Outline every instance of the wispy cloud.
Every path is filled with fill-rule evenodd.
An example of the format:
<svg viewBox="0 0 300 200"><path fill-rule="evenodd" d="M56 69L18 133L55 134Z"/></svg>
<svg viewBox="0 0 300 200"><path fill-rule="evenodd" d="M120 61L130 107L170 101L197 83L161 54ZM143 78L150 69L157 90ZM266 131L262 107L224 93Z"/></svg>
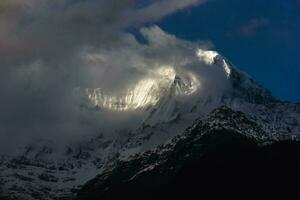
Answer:
<svg viewBox="0 0 300 200"><path fill-rule="evenodd" d="M264 18L252 18L246 24L239 28L239 33L245 36L253 36L257 34L257 30L258 31L263 28L268 26L270 23L270 21L268 19Z"/></svg>

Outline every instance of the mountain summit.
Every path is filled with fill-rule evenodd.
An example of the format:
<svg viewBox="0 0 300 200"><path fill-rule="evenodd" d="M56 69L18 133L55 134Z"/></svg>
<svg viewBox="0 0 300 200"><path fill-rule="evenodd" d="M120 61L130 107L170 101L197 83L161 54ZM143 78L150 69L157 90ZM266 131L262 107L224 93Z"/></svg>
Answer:
<svg viewBox="0 0 300 200"><path fill-rule="evenodd" d="M183 157L178 158L178 163L184 166L189 158L194 158L205 153L215 141L206 139L217 133L228 133L230 137L251 145L265 145L283 140L297 140L300 135L300 104L280 101L273 97L270 92L262 87L249 76L235 67L225 58L216 52L200 49L196 49L194 57L186 63L185 67L169 66L169 65L152 68L136 83L117 93L110 93L100 88L86 88L79 91L83 99L82 108L90 112L103 113L112 112L119 115L125 112L139 114L132 126L124 128L116 123L112 128L117 137L113 138L108 138L101 134L75 145L66 147L63 154L57 158L54 147L49 143L32 144L25 149L21 155L10 157L2 157L0 164L1 173L0 178L1 185L0 192L4 199L38 200L71 199L85 182L100 174L99 178L89 183L93 189L91 190L87 186L78 194L88 196L86 191L96 191L99 195L105 193L105 189L120 166L118 162L131 162L121 172L120 177L124 176L124 180L129 182L147 171L151 171L156 168L171 174L172 160L178 151ZM131 166L138 161L138 165L131 172ZM151 155L141 154L144 152L152 152ZM139 155L146 158L139 160ZM95 187L101 187L98 191ZM136 161L131 161L134 157Z"/></svg>

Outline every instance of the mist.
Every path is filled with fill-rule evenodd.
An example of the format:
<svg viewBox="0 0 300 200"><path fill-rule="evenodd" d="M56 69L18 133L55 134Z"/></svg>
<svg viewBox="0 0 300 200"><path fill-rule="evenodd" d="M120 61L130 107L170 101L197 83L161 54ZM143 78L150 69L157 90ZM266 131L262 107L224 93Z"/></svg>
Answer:
<svg viewBox="0 0 300 200"><path fill-rule="evenodd" d="M0 130L1 152L4 154L17 152L32 143L50 141L56 145L63 146L78 142L102 134L109 138L117 137L116 130L121 128L125 130L140 123L142 111L134 111L123 113L112 111L100 111L85 108L86 100L79 91L85 88L100 88L104 91L112 93L120 93L135 84L146 76L150 76L152 71L164 65L174 66L176 71L187 70L192 72L195 68L195 63L199 63L195 52L199 48L205 49L212 48L212 43L208 41L191 42L185 41L163 31L157 26L150 26L142 27L144 23L153 22L173 13L206 2L199 0L191 0L185 1L173 0L171 6L165 1L151 1L147 4L139 4L139 1L128 0L116 3L115 1L71 1L45 0L41 1L33 0L28 1L14 0L0 2L0 88L1 92L0 107ZM139 41L134 34L127 31L131 26L140 29L139 34L146 41ZM206 78L202 77L203 83Z"/></svg>

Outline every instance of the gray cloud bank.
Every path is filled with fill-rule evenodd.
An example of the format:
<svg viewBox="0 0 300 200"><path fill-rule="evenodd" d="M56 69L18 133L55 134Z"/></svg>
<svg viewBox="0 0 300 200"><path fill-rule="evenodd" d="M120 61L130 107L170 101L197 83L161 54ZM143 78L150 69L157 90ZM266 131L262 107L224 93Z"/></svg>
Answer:
<svg viewBox="0 0 300 200"><path fill-rule="evenodd" d="M18 149L31 142L39 140L55 140L62 143L75 141L85 135L90 135L105 131L102 124L107 124L118 116L119 123L128 124L129 120L126 115L110 113L103 117L99 113L82 109L79 105L81 100L73 89L79 87L101 87L107 90L113 90L117 91L130 84L147 72L146 68L176 62L192 51L195 46L188 42L180 40L173 36L165 33L157 27L141 29L141 33L148 39L148 44L140 44L132 35L125 32L127 28L134 26L140 26L145 23L152 22L177 11L191 6L195 6L205 2L201 0L166 0L141 2L134 0L112 1L100 0L96 1L88 0L84 1L60 0L0 0L0 89L1 93L0 104L0 137L2 153ZM200 46L205 44L195 44Z"/></svg>

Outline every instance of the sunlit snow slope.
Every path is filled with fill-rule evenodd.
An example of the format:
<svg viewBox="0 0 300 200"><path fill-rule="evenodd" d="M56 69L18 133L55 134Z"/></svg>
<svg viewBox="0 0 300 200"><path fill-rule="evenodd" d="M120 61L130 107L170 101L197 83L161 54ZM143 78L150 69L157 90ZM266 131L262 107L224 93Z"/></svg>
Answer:
<svg viewBox="0 0 300 200"><path fill-rule="evenodd" d="M171 89L174 96L187 96L199 92L201 85L201 78L197 69L192 72L187 70L182 69L178 73L174 66L163 66L155 70L150 71L149 75L143 78L132 87L129 88L120 94L112 94L103 92L100 88L93 89L89 88L85 89L85 93L88 97L90 103L94 106L110 110L125 111L129 110L144 109L158 104ZM206 67L213 66L216 58L220 56L217 52L198 49L195 53L199 60L200 65ZM231 69L225 60L223 58L221 68L228 79L230 79Z"/></svg>

